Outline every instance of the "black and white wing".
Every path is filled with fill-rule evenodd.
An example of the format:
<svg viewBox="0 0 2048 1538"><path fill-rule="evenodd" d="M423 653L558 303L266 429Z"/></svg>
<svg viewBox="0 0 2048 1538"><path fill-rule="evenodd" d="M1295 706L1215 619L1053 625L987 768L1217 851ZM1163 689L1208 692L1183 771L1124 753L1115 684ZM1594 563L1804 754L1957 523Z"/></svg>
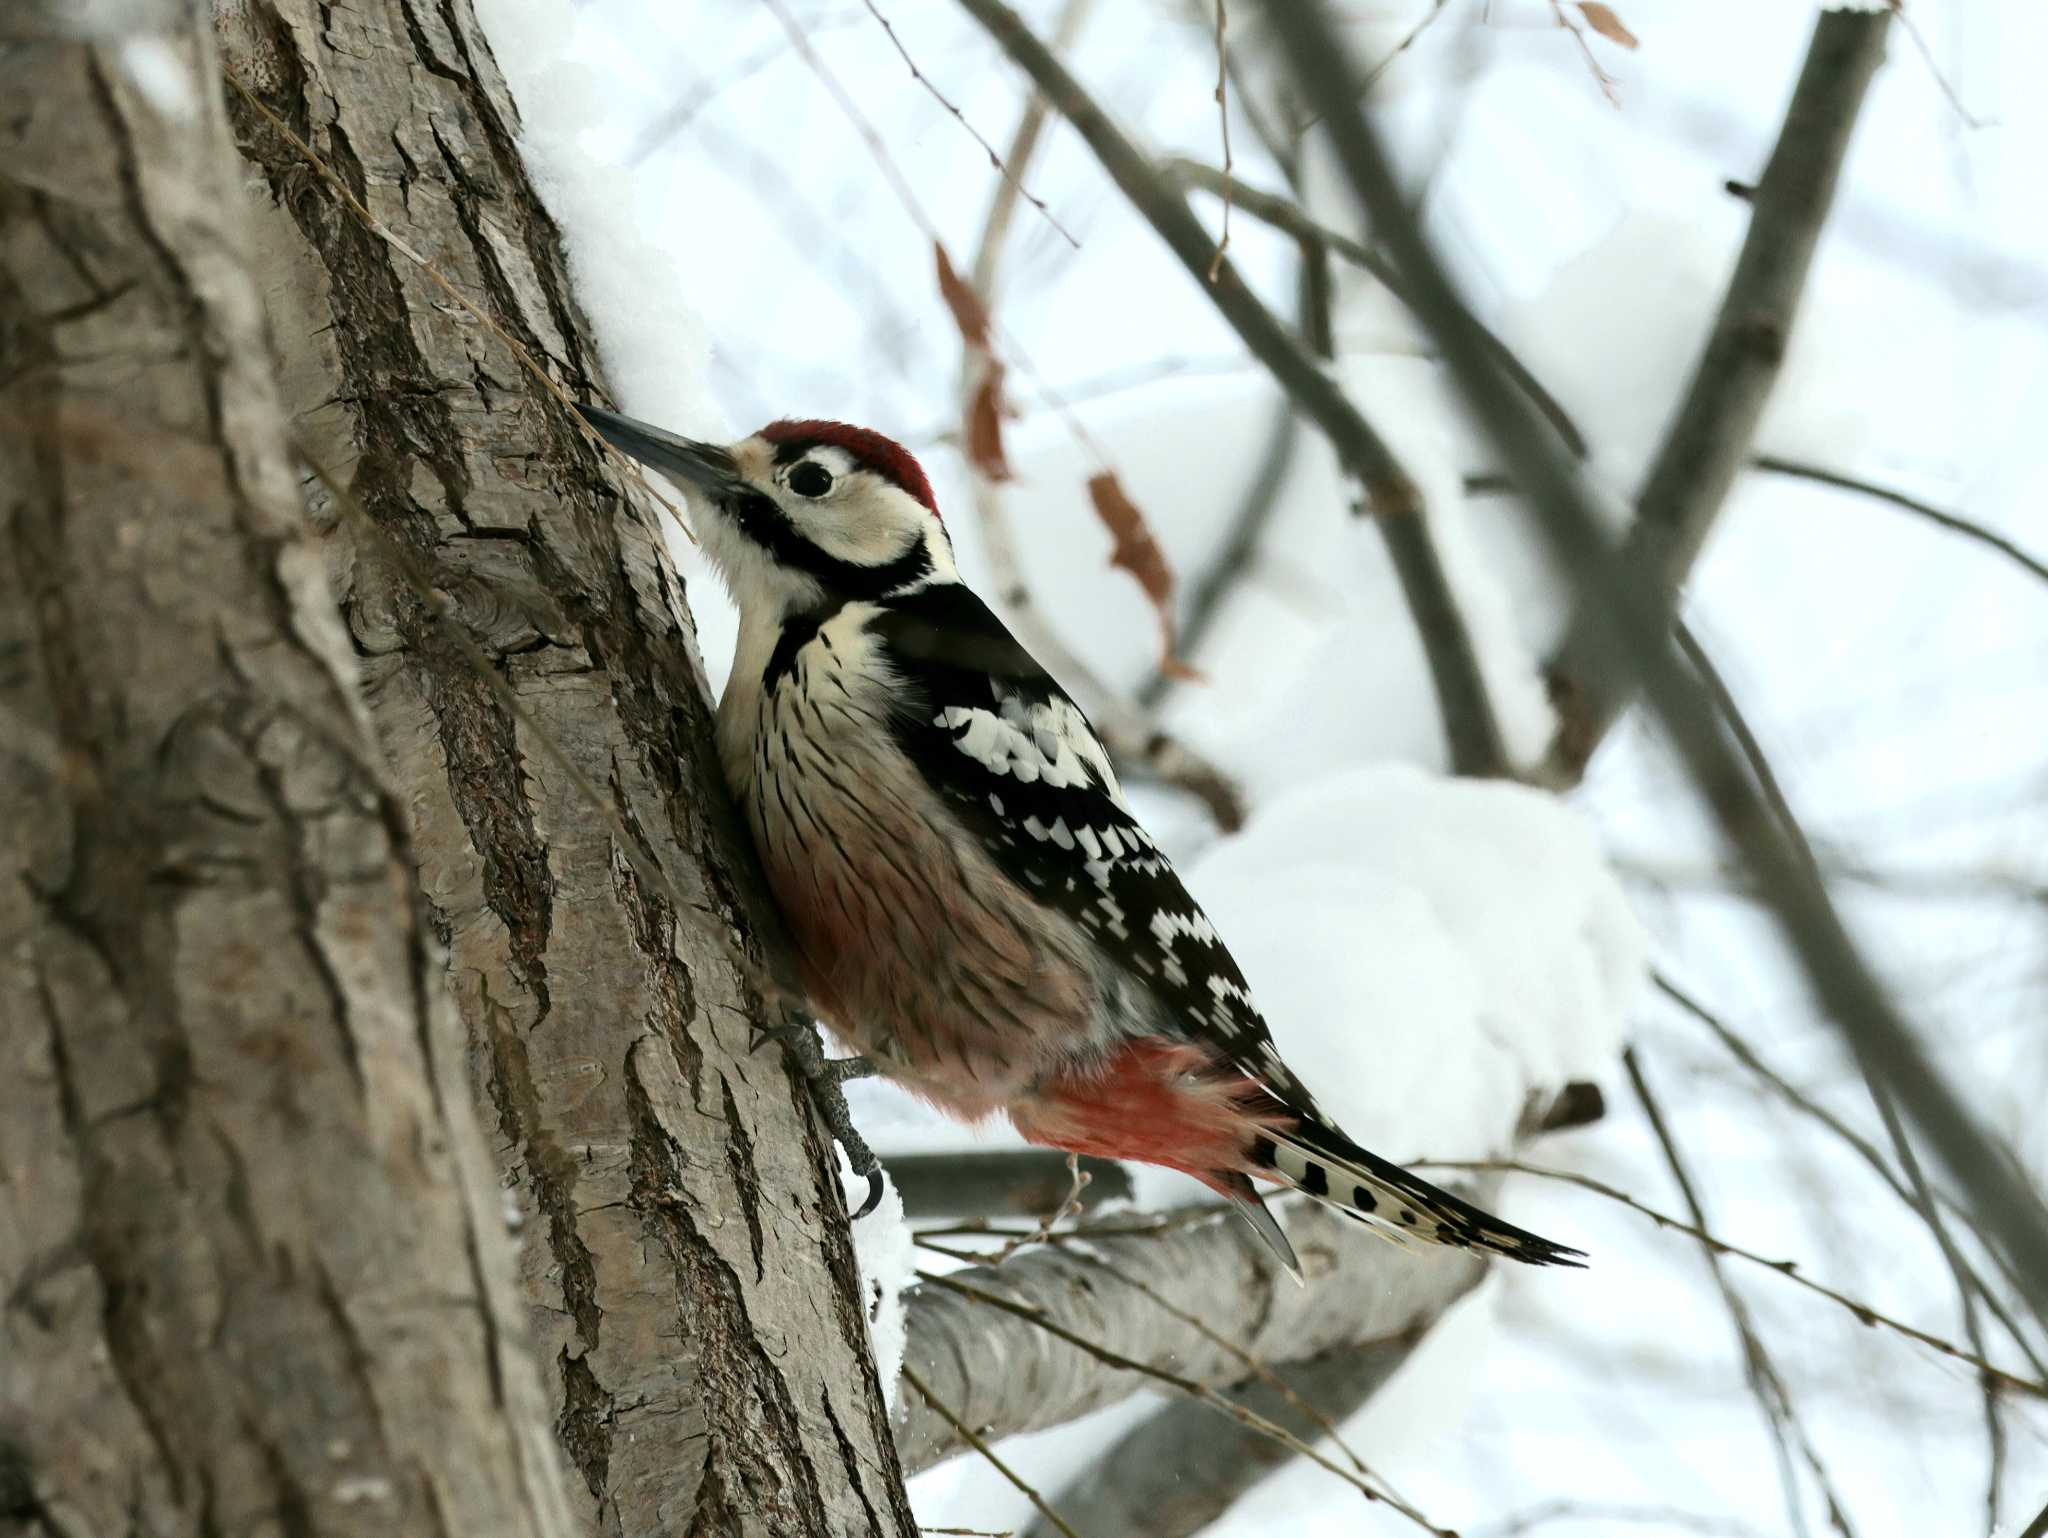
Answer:
<svg viewBox="0 0 2048 1538"><path fill-rule="evenodd" d="M1071 917L1131 977L1148 987L1161 1004L1160 1027L1203 1043L1222 1067L1237 1068L1263 1086L1295 1120L1263 1131L1249 1153L1271 1178L1325 1200L1399 1244L1414 1239L1490 1251L1533 1264L1577 1264L1580 1253L1519 1229L1356 1145L1330 1124L1277 1053L1237 964L1162 852L1130 815L1104 748L1081 711L970 589L950 583L885 600L868 627L903 686L891 731L930 787L983 842L1001 870L1035 897ZM1271 1244L1278 1230L1260 1213L1248 1183L1238 1202ZM1274 1246L1285 1264L1293 1261L1283 1235Z"/></svg>
<svg viewBox="0 0 2048 1538"><path fill-rule="evenodd" d="M1106 751L1082 711L969 588L944 583L888 599L869 627L902 684L902 702L891 725L897 741L935 792L983 842L1000 869L1027 892L1066 915L1165 1006L1168 1026L1203 1041L1221 1060L1251 1073L1292 1109L1309 1111L1313 1102L1271 1048L1270 1033L1233 958L1166 858L1129 812Z"/></svg>

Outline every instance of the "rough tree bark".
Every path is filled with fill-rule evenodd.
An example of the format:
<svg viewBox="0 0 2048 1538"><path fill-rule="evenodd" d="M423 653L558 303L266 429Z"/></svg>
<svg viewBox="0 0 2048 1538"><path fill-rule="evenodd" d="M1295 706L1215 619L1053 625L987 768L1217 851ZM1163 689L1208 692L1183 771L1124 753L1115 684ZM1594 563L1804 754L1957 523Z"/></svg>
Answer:
<svg viewBox="0 0 2048 1538"><path fill-rule="evenodd" d="M501 1200L470 1104L462 1041L412 874L404 810L383 776L295 482L240 225L210 27L193 4L163 32L95 48L13 16L0 68L0 537L0 1531L49 1534L206 1533L569 1535L574 1523L526 1333Z"/></svg>
<svg viewBox="0 0 2048 1538"><path fill-rule="evenodd" d="M735 957L773 934L711 750L709 704L682 591L647 498L629 493L504 342L457 309L410 258L373 234L275 124L230 95L256 205L286 394L313 457L344 473L365 520L336 509L330 564L379 734L412 812L422 888L449 949L453 989L470 1032L479 1091L527 1225L525 1276L561 1433L597 1528L609 1532L909 1533L914 1530L886 1422L833 1154L776 1052L748 1053L757 1006ZM518 159L516 113L467 0L222 0L223 49L234 76L312 148L359 201L578 394L592 394L597 365L565 272L559 237ZM431 579L518 697L533 729L510 714L392 568L392 543ZM533 736L541 731L609 802L594 805Z"/></svg>
<svg viewBox="0 0 2048 1538"><path fill-rule="evenodd" d="M8 1359L6 1446L68 1473L100 1532L161 1499L205 1522L523 1532L518 1479L549 1469L503 1407L495 1452L453 1416L511 1393L527 1322L481 1309L479 1212L524 1220L523 1278L576 1501L568 1526L616 1533L911 1534L832 1158L776 1053L747 1053L753 1000L737 956L775 943L718 777L684 599L645 498L628 495L515 357L347 206L342 187L577 390L596 372L553 229L516 156L514 110L465 0L216 0L221 47L181 97L147 38L94 69L75 61L66 110L9 114L6 378L18 423L50 425L54 358L137 397L65 410L69 462L9 422L14 578L5 669L10 811L3 823L33 881L5 883L8 1046L5 1212L18 1229L5 1328L70 1332ZM394 1209L342 1262L270 1232L349 1243L339 1188L376 1176L419 1184L462 1151L460 1085L408 1098L388 1059L431 1041L403 1027L447 985L409 919L440 941L509 1193L464 1208L469 1249ZM293 439L348 487L321 532L346 631L315 603L319 562L284 537L304 515L275 420L264 453L241 441L274 363ZM137 92L218 125L222 65L326 161L332 180L240 94L226 96L243 160L208 163L192 132L138 123ZM211 287L224 244L198 210L248 223L270 328ZM523 705L512 713L404 578L423 571ZM350 646L388 772L333 724L358 725L334 660ZM47 49L9 53L10 101L40 102ZM376 1162L354 1152L327 1100L352 1093ZM402 1360L419 1413L373 1400L381 1371ZM599 797L580 792L519 716L562 748ZM205 195L183 188L170 235L151 200L207 176ZM56 1443L88 1411L109 1426L101 1442ZM70 1137L81 1155L46 1172L41 1151ZM219 1094L248 1124L192 1114ZM387 922L415 943L376 949Z"/></svg>

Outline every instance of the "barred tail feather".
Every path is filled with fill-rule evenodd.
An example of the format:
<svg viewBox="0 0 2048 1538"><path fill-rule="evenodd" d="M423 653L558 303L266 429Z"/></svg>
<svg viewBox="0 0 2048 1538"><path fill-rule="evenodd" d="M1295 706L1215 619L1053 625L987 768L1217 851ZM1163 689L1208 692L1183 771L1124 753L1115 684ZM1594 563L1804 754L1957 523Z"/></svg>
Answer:
<svg viewBox="0 0 2048 1538"><path fill-rule="evenodd" d="M1254 1141L1251 1158L1273 1180L1318 1198L1406 1249L1416 1241L1458 1248L1478 1249L1533 1265L1584 1266L1584 1253L1520 1229L1346 1140L1329 1129L1306 1123L1293 1128L1268 1130Z"/></svg>

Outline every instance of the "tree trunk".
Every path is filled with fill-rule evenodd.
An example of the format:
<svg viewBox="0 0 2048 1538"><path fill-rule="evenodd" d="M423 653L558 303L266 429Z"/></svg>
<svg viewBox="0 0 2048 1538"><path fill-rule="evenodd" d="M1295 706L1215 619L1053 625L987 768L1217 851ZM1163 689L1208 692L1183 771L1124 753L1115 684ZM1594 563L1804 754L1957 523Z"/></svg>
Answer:
<svg viewBox="0 0 2048 1538"><path fill-rule="evenodd" d="M274 359L249 304L229 307L172 236L216 263L234 178L185 133L124 123L107 104L166 98L159 53L131 42L95 75L77 54L68 107L8 120L10 417L48 426L56 357L103 392L64 414L64 452L11 431L15 581L0 624L38 628L0 652L10 746L20 721L51 723L4 763L20 881L5 889L8 1041L5 1210L21 1236L6 1329L68 1330L8 1360L0 1500L11 1460L93 1516L71 1530L158 1529L157 1503L205 1520L340 1511L382 1531L524 1531L519 1495L552 1469L516 1432L526 1323L482 1311L485 1211L523 1219L529 1308L583 1530L742 1534L914 1532L872 1362L835 1166L778 1054L747 1052L754 1000L736 957L777 943L719 780L684 599L644 497L630 497L512 354L351 209L342 187L576 390L595 372L552 228L516 157L514 111L465 0L216 0L225 68L322 157L324 173L239 94L227 93ZM470 1223L467 1249L400 1209L464 1150L459 1083L423 1100L390 1085L399 1048L447 1073L417 1024L443 984L434 946L376 947L414 917L441 943L509 1193L450 1209ZM242 442L273 363L294 438L348 488L320 511L346 634L317 596L287 455ZM405 577L422 571L522 705L512 713ZM334 663L350 644L388 770L339 731L360 724ZM292 1436L323 1457L392 1460L395 1472L310 1483ZM234 1243L202 1278L139 1271L163 1250ZM325 1099L350 1092L380 1166L350 1160ZM226 184L183 193L171 218L144 219L153 184L137 167ZM404 1352L417 1417L370 1397L386 1358ZM42 47L9 55L13 102L49 94ZM469 1395L501 1417L495 1463L454 1418ZM217 122L220 62L208 54L188 109ZM258 1285L315 1299L304 1317L239 1302ZM249 1118L224 1133L189 1110L218 1092ZM58 1434L89 1410L113 1429L72 1449ZM117 263L72 227L121 235ZM104 1333L112 1342L98 1379L81 1367ZM342 1203L377 1215L359 1236ZM45 1172L66 1136L83 1152Z"/></svg>
<svg viewBox="0 0 2048 1538"><path fill-rule="evenodd" d="M471 1109L460 1034L414 880L404 810L383 776L295 482L246 251L210 26L189 6L177 28L100 47L55 38L16 16L0 60L0 541L0 1529L10 1532L568 1535L574 1525L526 1335L501 1202Z"/></svg>

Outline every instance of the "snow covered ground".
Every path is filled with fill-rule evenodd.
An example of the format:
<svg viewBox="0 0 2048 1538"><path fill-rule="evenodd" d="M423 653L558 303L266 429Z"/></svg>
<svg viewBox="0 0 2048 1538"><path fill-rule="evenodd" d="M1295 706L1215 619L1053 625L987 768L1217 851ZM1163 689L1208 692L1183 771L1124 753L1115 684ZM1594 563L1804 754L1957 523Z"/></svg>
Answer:
<svg viewBox="0 0 2048 1538"><path fill-rule="evenodd" d="M1165 719L1245 781L1255 813L1243 834L1220 841L1184 803L1151 791L1142 806L1247 968L1287 1054L1363 1139L1391 1157L1465 1157L1500 1146L1529 1087L1592 1075L1608 1087L1608 1119L1545 1143L1541 1156L1677 1209L1660 1152L1614 1063L1631 1038L1689 1154L1715 1229L1946 1337L1959 1334L1953 1291L1931 1238L1852 1154L1760 1089L1703 1028L1637 987L1643 950L1818 1101L1882 1143L1875 1112L1765 923L1730 882L1673 766L1646 732L1625 724L1568 807L1518 788L1447 783L1426 671L1377 536L1349 518L1327 450L1304 433L1266 536ZM889 430L924 455L971 581L988 569L956 451L958 339L933 287L928 239L762 3L479 0L624 410L703 436L735 435L777 415L834 415ZM1986 1116L2043 1172L2048 996L2048 611L2041 583L1998 557L1868 498L1761 473L1742 481L1694 583L1689 617L1757 727L1858 928ZM1721 185L1761 170L1814 15L1790 0L1616 1L1640 48L1589 45L1614 82L1611 104L1545 0L1453 0L1384 77L1382 119L1478 309L1578 418L1617 509L1624 506L1679 395L1747 218ZM2030 0L1914 0L1871 96L1760 448L1896 487L2048 551L2048 200L2039 195L2048 14ZM1439 1523L1483 1533L1561 1499L1582 1509L1542 1527L1581 1538L1690 1532L1803 1533L1827 1526L1810 1474L1792 1514L1721 1302L1694 1246L1586 1193L1521 1178L1504 1198L1514 1219L1593 1251L1591 1272L1501 1276L1464 1304L1348 1429L1351 1441ZM1081 492L1097 460L1047 398L1056 393L1110 459L1182 573L1198 570L1227 529L1270 427L1272 390L1070 133L1056 128L1026 180L1082 245L1020 208L997 304L1016 398L1011 509L1034 594L1066 641L1118 687L1135 687L1157 659L1157 626ZM1756 1272L1734 1273L1862 1538L1989 1532L1981 1403L1969 1373ZM1532 753L1549 724L1533 665L1558 633L1560 596L1512 500L1463 494L1463 477L1492 468L1415 333L1383 300L1348 285L1339 317L1346 384L1426 485L1513 744ZM962 266L997 182L976 143L910 76L865 5L784 0L829 67L849 87ZM1182 6L1098 2L1073 57L1080 76L1158 151L1218 160L1211 39ZM952 4L882 3L917 62L991 142L1005 143L1024 99L1017 77ZM1211 1532L1334 1535L1401 1530L1316 1468L1296 1463ZM1021 1529L1029 1508L982 1463L961 1459L914 1482L920 1519L934 1525ZM2000 1533L2015 1535L2048 1496L2048 1412L2009 1398ZM1145 1401L1005 1448L1050 1492ZM882 1089L856 1104L883 1149L974 1140ZM1290 247L1238 212L1230 254L1281 309L1293 304ZM710 677L724 678L733 616L693 552L681 549ZM1430 0L1340 6L1378 58L1431 10ZM862 1239L879 1270L907 1264L899 1219L880 1216ZM1232 123L1239 175L1280 187L1242 119ZM1059 6L1024 6L1043 35Z"/></svg>

